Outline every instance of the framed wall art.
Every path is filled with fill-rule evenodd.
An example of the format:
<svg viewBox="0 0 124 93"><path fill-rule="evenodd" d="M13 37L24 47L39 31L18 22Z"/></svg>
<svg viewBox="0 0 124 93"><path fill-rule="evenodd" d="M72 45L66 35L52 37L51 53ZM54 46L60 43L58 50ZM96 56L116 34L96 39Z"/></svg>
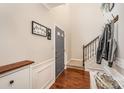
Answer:
<svg viewBox="0 0 124 93"><path fill-rule="evenodd" d="M49 28L47 28L47 39L50 40L51 40L51 29Z"/></svg>
<svg viewBox="0 0 124 93"><path fill-rule="evenodd" d="M44 26L34 21L32 21L32 34L33 34L45 37L47 36L47 27Z"/></svg>

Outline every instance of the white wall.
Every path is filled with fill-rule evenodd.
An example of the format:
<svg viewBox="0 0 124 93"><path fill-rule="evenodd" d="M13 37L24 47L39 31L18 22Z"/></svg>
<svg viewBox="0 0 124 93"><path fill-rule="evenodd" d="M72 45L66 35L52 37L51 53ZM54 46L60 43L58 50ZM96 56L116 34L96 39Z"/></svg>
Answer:
<svg viewBox="0 0 124 93"><path fill-rule="evenodd" d="M20 61L20 60L24 60L26 59L35 61L36 63L41 62L48 59L53 58L53 52L54 54L53 47L53 39L51 40L46 40L48 39L40 36L32 35L31 32L31 21L33 20L39 23L49 27L53 30L53 19L50 13L46 8L41 5L43 4L0 4L0 43L0 65L3 65Z"/></svg>
<svg viewBox="0 0 124 93"><path fill-rule="evenodd" d="M117 23L118 25L118 32L117 30L118 38L117 36L118 40L118 61L117 59L118 62L116 64L116 68L115 69L121 73L123 76L124 74L124 11L123 13L124 8L124 4L116 4L115 10L116 10L115 14L119 14L119 19Z"/></svg>
<svg viewBox="0 0 124 93"><path fill-rule="evenodd" d="M124 4L119 4L119 17L118 30L118 37L119 51L119 58L124 59L124 40L123 42L124 38L124 11L123 13L124 8Z"/></svg>
<svg viewBox="0 0 124 93"><path fill-rule="evenodd" d="M87 43L101 33L102 28L104 19L102 13L100 9L100 4L68 4L62 5L51 10L46 9L42 4L0 4L0 33L1 31L0 38L0 61L1 59L0 65L2 65L20 61L21 60L30 59L28 60L33 60L37 63L54 57L54 50L53 39L51 40L47 40L46 38L34 35L31 34L31 21L33 20L51 28L53 33L53 28L54 24L58 25L61 29L65 31L66 36L65 41L66 41L65 46L65 50L67 55L67 59L74 58L82 59L82 45ZM123 42L124 36L123 38L124 30L123 32L124 26L123 27L124 21L124 14L123 12L124 8L124 4L118 4L115 9L114 11L115 15L118 11L119 15L118 32L119 57L119 58L124 59L124 50L123 46L124 46Z"/></svg>
<svg viewBox="0 0 124 93"><path fill-rule="evenodd" d="M92 40L100 34L102 30L103 22L104 22L103 15L100 9L100 4L71 4L71 31L72 35L71 36L71 57L74 58L78 59L82 59L83 50L82 49L83 43L84 45L86 44Z"/></svg>

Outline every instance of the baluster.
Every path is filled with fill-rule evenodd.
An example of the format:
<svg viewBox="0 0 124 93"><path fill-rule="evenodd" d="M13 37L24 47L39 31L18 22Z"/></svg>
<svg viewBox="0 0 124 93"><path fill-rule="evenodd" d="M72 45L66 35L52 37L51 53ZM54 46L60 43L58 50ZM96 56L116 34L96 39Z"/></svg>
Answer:
<svg viewBox="0 0 124 93"><path fill-rule="evenodd" d="M85 48L83 44L83 67L85 64Z"/></svg>
<svg viewBox="0 0 124 93"><path fill-rule="evenodd" d="M90 59L90 48L88 44L88 57L89 55L88 60Z"/></svg>
<svg viewBox="0 0 124 93"><path fill-rule="evenodd" d="M93 57L94 55L94 41L93 43Z"/></svg>
<svg viewBox="0 0 124 93"><path fill-rule="evenodd" d="M88 52L87 55L88 56L87 60L89 60L89 46L87 46L88 51L86 52Z"/></svg>
<svg viewBox="0 0 124 93"><path fill-rule="evenodd" d="M93 43L89 44L90 48L90 59L92 55L92 49L91 44Z"/></svg>
<svg viewBox="0 0 124 93"><path fill-rule="evenodd" d="M86 57L87 50L85 46L84 51L85 49L85 55L84 53L85 57L85 62L87 59L87 55Z"/></svg>
<svg viewBox="0 0 124 93"><path fill-rule="evenodd" d="M92 52L91 48L91 44L89 44L90 50L90 59L91 57L91 50Z"/></svg>
<svg viewBox="0 0 124 93"><path fill-rule="evenodd" d="M96 55L96 40L95 42L95 57Z"/></svg>
<svg viewBox="0 0 124 93"><path fill-rule="evenodd" d="M89 60L90 58L90 50L91 48L89 43L89 45Z"/></svg>
<svg viewBox="0 0 124 93"><path fill-rule="evenodd" d="M89 60L90 58L90 45L88 45L89 49Z"/></svg>
<svg viewBox="0 0 124 93"><path fill-rule="evenodd" d="M83 59L85 62L86 58L85 59L86 55L85 52L86 54L85 50L86 51L84 47L83 50L84 53L83 54Z"/></svg>
<svg viewBox="0 0 124 93"><path fill-rule="evenodd" d="M87 51L86 46L84 49L85 53L84 54L84 59L86 62L87 56L86 55Z"/></svg>
<svg viewBox="0 0 124 93"><path fill-rule="evenodd" d="M95 55L95 40L94 42L94 57Z"/></svg>
<svg viewBox="0 0 124 93"><path fill-rule="evenodd" d="M93 53L92 51L92 56L94 56L94 40L92 44L93 48L92 46L93 50L92 48Z"/></svg>
<svg viewBox="0 0 124 93"><path fill-rule="evenodd" d="M95 41L94 41L93 45L94 53L93 51L95 57Z"/></svg>
<svg viewBox="0 0 124 93"><path fill-rule="evenodd" d="M91 55L90 53L90 58L92 58L92 42L90 45L90 49L91 49L90 51Z"/></svg>
<svg viewBox="0 0 124 93"><path fill-rule="evenodd" d="M85 46L85 60L87 60L87 48Z"/></svg>
<svg viewBox="0 0 124 93"><path fill-rule="evenodd" d="M84 57L86 57L85 52L86 54L85 50L86 52L84 45L83 48L83 60L85 61L86 58Z"/></svg>

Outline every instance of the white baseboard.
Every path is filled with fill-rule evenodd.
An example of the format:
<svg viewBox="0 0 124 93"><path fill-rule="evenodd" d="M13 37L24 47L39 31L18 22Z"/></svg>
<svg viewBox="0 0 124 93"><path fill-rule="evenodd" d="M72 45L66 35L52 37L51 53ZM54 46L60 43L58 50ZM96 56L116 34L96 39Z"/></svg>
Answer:
<svg viewBox="0 0 124 93"><path fill-rule="evenodd" d="M55 82L55 80L53 80L47 85L46 89L49 89Z"/></svg>
<svg viewBox="0 0 124 93"><path fill-rule="evenodd" d="M65 65L64 69L66 69L68 67Z"/></svg>
<svg viewBox="0 0 124 93"><path fill-rule="evenodd" d="M82 59L72 58L71 59L71 60L78 61L82 61Z"/></svg>

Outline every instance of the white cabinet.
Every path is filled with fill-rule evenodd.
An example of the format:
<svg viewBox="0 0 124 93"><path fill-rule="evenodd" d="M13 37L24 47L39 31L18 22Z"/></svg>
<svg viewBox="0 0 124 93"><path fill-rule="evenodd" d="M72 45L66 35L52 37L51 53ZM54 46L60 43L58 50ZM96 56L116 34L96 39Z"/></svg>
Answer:
<svg viewBox="0 0 124 93"><path fill-rule="evenodd" d="M6 72L7 73L0 74L0 89L27 89L32 88L36 89L43 88L48 88L54 83L55 79L55 61L52 59L48 59L50 60L47 60L43 62L37 64L24 66L25 67L21 67L17 69Z"/></svg>
<svg viewBox="0 0 124 93"><path fill-rule="evenodd" d="M30 80L29 75L30 77L30 71L29 67L25 67L27 68L24 68L20 70L15 71L11 73L9 71L9 75L8 73L4 75L3 74L0 78L0 89L6 89L4 88L9 89L21 89L30 88Z"/></svg>

